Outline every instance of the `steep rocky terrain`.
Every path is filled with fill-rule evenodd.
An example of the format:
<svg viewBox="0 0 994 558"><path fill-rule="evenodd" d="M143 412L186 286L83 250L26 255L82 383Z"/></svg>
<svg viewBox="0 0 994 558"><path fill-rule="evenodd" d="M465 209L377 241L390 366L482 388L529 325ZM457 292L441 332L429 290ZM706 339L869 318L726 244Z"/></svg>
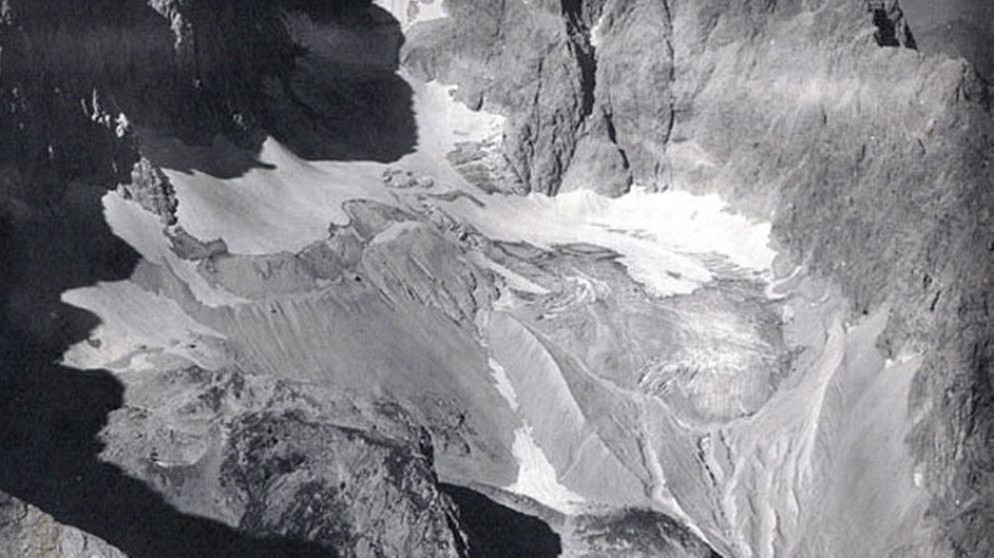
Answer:
<svg viewBox="0 0 994 558"><path fill-rule="evenodd" d="M329 2L299 0L74 2L3 0L0 9L0 316L0 556L986 556L994 551L990 287L994 272L992 128L988 85L966 61L915 49L939 39L914 32L897 1L801 0L401 0Z"/></svg>
<svg viewBox="0 0 994 558"><path fill-rule="evenodd" d="M988 47L992 42L992 30L975 21L964 19L959 19L930 27L919 33L919 43L923 52L944 54L954 57L966 59L974 65L979 73L989 82L994 78L994 60Z"/></svg>

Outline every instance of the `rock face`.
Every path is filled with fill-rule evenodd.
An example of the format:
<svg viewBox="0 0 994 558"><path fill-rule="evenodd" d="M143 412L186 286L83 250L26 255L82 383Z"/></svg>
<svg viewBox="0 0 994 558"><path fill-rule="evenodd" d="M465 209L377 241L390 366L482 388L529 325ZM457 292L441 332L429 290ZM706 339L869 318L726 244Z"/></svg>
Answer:
<svg viewBox="0 0 994 558"><path fill-rule="evenodd" d="M610 557L617 556L647 557L656 556L670 556L682 558L714 558L719 555L702 543L671 518L643 510L624 510L609 516L582 516L576 519L571 527L574 540L570 552L579 555L586 555Z"/></svg>
<svg viewBox="0 0 994 558"><path fill-rule="evenodd" d="M361 408L340 395L228 372L210 372L193 367L171 371L148 380L155 386L134 386L142 393L157 395L154 400L132 400L131 405L113 414L103 436L107 446L102 455L136 476L147 479L186 512L230 522L249 534L312 541L326 553L339 556L456 556L462 534L453 528L455 507L437 488L429 439L400 408L383 402Z"/></svg>
<svg viewBox="0 0 994 558"><path fill-rule="evenodd" d="M3 536L0 546L0 552L5 556L39 557L44 556L89 556L103 558L122 558L126 555L98 538L80 530L62 525L40 510L15 498L4 495L0 507L0 532Z"/></svg>
<svg viewBox="0 0 994 558"><path fill-rule="evenodd" d="M779 556L985 556L994 552L991 280L994 276L992 124L989 86L968 63L915 50L936 38L915 36L897 2L713 0L410 0L327 2L296 0L97 2L3 0L0 4L0 270L0 360L0 555L21 556Z"/></svg>
<svg viewBox="0 0 994 558"><path fill-rule="evenodd" d="M472 106L510 115L503 152L517 177L530 191L554 194L562 187L591 189L614 196L626 192L634 179L651 183L661 170L658 161L668 137L672 108L668 91L672 66L668 6L659 2L540 2L535 4L505 3L484 7L472 2L447 2L448 17L414 30L403 55L405 65L423 77L460 85L459 96Z"/></svg>
<svg viewBox="0 0 994 558"><path fill-rule="evenodd" d="M723 170L704 182L726 190L730 176L749 177L737 184L763 185L754 191L729 191L729 196L776 208L775 233L792 251L844 285L857 313L888 305L892 313L883 344L892 355L909 345L928 355L917 377L912 406L920 415L911 443L937 498L933 505L950 533L983 532L975 521L990 516L983 483L973 484L990 467L983 437L975 428L988 423L986 340L991 333L985 317L990 309L984 293L991 278L991 259L979 256L990 250L991 175L988 169L990 116L987 88L970 67L958 62L923 57L905 49L860 49L867 35L844 7L827 5L812 15L780 3L775 10L783 17L765 22L761 41L721 43L721 20L746 19L727 12L720 17L711 42L693 42L685 48L685 68L704 57L717 63L691 74L683 101L695 116L676 121L675 135L693 140ZM954 543L968 553L983 554L991 543L982 536ZM749 49L748 72L721 55L728 49ZM702 20L699 9L686 6L676 15L693 22ZM965 493L975 494L977 509L961 509ZM785 76L768 87L768 75ZM825 49L828 40L841 42L839 47Z"/></svg>
<svg viewBox="0 0 994 558"><path fill-rule="evenodd" d="M921 50L927 53L941 53L953 57L966 59L974 65L979 73L990 83L994 77L994 58L986 47L991 43L992 29L969 19L957 19L920 30L917 41Z"/></svg>

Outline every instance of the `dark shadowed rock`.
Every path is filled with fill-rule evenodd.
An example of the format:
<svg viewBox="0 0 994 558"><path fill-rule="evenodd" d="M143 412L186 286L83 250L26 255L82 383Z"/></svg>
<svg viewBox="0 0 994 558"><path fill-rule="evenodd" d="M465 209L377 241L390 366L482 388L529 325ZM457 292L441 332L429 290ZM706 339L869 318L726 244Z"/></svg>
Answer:
<svg viewBox="0 0 994 558"><path fill-rule="evenodd" d="M522 513L493 501L485 495L468 488L444 484L440 487L452 500L458 511L458 517L466 532L466 555L470 558L483 558L511 556L526 558L543 558L559 556L562 551L560 537L544 522L539 518Z"/></svg>

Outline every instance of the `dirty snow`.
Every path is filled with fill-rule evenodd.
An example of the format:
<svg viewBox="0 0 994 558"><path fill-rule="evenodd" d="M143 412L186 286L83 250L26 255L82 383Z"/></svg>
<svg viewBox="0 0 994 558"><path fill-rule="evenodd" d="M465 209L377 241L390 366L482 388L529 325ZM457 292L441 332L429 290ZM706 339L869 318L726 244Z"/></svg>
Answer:
<svg viewBox="0 0 994 558"><path fill-rule="evenodd" d="M101 282L95 285L73 289L62 293L61 300L65 303L91 312L101 317L101 322L91 334L90 339L71 346L63 356L63 364L79 369L113 368L115 362L129 359L136 354L157 350L184 357L205 367L210 367L209 363L201 359L197 338L205 337L223 338L221 334L194 321L174 301L143 289L129 281Z"/></svg>
<svg viewBox="0 0 994 558"><path fill-rule="evenodd" d="M163 231L163 226L156 216L132 202L126 200L115 192L109 192L102 197L104 216L113 233L127 243L147 261L165 267L188 286L196 299L202 304L214 307L239 304L247 301L231 293L222 288L211 286L197 271L194 263L182 259L173 252L169 241ZM216 238L208 236L203 238Z"/></svg>
<svg viewBox="0 0 994 558"><path fill-rule="evenodd" d="M423 223L412 221L392 222L388 227L378 234L370 241L370 245L383 244L388 244L408 233L424 227Z"/></svg>

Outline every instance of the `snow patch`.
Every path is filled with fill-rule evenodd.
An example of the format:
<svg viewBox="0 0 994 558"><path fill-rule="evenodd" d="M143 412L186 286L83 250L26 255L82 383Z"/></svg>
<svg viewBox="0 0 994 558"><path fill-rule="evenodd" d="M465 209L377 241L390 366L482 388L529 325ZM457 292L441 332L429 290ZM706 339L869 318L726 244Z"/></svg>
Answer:
<svg viewBox="0 0 994 558"><path fill-rule="evenodd" d="M402 30L406 30L411 26L417 23L447 18L448 16L443 7L443 0L375 0L377 5L391 13L396 20L401 23Z"/></svg>
<svg viewBox="0 0 994 558"><path fill-rule="evenodd" d="M447 203L446 208L473 225L492 239L527 242L548 248L558 244L586 242L617 251L633 277L659 295L686 294L712 279L712 273L702 261L702 257L716 255L747 271L768 274L776 254L769 246L771 223L752 220L729 212L726 204L717 194L697 195L677 190L651 192L645 188L637 188L621 198L608 198L589 191L574 191L551 198L540 194L525 196L487 196L482 207L464 197ZM456 173L445 157L460 142L477 142L500 137L506 120L503 116L472 110L453 98L456 89L436 82L422 83L408 79L414 91L414 105L419 131L417 151L401 160L405 166L434 175L442 182L457 184L475 194L479 194ZM702 152L693 157L705 164L706 155Z"/></svg>
<svg viewBox="0 0 994 558"><path fill-rule="evenodd" d="M599 18L594 26L590 30L590 36L589 38L591 46L596 49L600 47L602 42L601 31L604 23L605 17L603 13Z"/></svg>
<svg viewBox="0 0 994 558"><path fill-rule="evenodd" d="M884 368L886 369L890 369L896 366L901 366L913 361L921 360L923 357L922 353L910 351L900 351L895 358L889 358L885 359Z"/></svg>
<svg viewBox="0 0 994 558"><path fill-rule="evenodd" d="M517 399L517 395L505 369L493 358L489 358L488 363L495 381L495 387L501 395L508 403L512 410L517 410L519 406Z"/></svg>
<svg viewBox="0 0 994 558"><path fill-rule="evenodd" d="M453 210L490 238L512 242L527 242L546 248L569 243L588 243L617 251L632 277L659 295L688 294L713 278L713 274L703 260L710 256L719 256L742 270L759 274L768 274L776 254L769 246L771 224L766 222L757 222L729 212L723 200L717 194L699 195L673 190L656 193L640 188L620 198L608 198L589 191L574 191L553 198L538 194L526 196L489 196L484 208L460 199L452 203Z"/></svg>
<svg viewBox="0 0 994 558"><path fill-rule="evenodd" d="M326 235L329 223L346 225L349 219L342 209L343 202L356 199L370 200L396 206L395 196L382 182L383 172L393 166L369 161L330 161L310 162L297 157L272 137L265 140L257 156L260 166L234 178L219 178L197 171L188 173L167 169L163 170L174 186L179 202L177 216L184 229L200 239L223 239L233 254L257 255L281 252L296 252ZM504 117L473 111L450 97L454 89L436 82L422 83L408 79L414 92L414 108L418 124L418 144L416 150L395 163L410 170L428 173L444 182L462 183L462 179L449 164L445 157L461 141L480 141L501 132Z"/></svg>
<svg viewBox="0 0 994 558"><path fill-rule="evenodd" d="M369 199L389 204L393 201L381 179L385 165L363 162L308 162L294 155L273 138L267 138L257 159L268 168L255 168L236 178L221 179L196 171L190 174L166 169L166 174L175 188L179 203L177 215L180 223L191 234L202 239L222 238L234 254L260 255L284 251L296 252L318 239L326 237L329 223L344 225L348 223L348 217L342 209L342 203L354 199Z"/></svg>
<svg viewBox="0 0 994 558"><path fill-rule="evenodd" d="M506 117L481 111L474 111L454 98L459 88L442 84L434 80L426 83L420 83L416 80L408 78L402 73L414 91L414 110L418 126L418 146L417 151L423 154L431 154L448 164L445 155L454 150L457 143L471 141L482 141L500 134L503 129Z"/></svg>
<svg viewBox="0 0 994 558"><path fill-rule="evenodd" d="M527 424L516 430L512 450L519 466L517 477L514 483L505 489L511 492L529 497L547 506L565 513L571 513L584 503L584 499L561 483L554 467L532 436L532 428Z"/></svg>

